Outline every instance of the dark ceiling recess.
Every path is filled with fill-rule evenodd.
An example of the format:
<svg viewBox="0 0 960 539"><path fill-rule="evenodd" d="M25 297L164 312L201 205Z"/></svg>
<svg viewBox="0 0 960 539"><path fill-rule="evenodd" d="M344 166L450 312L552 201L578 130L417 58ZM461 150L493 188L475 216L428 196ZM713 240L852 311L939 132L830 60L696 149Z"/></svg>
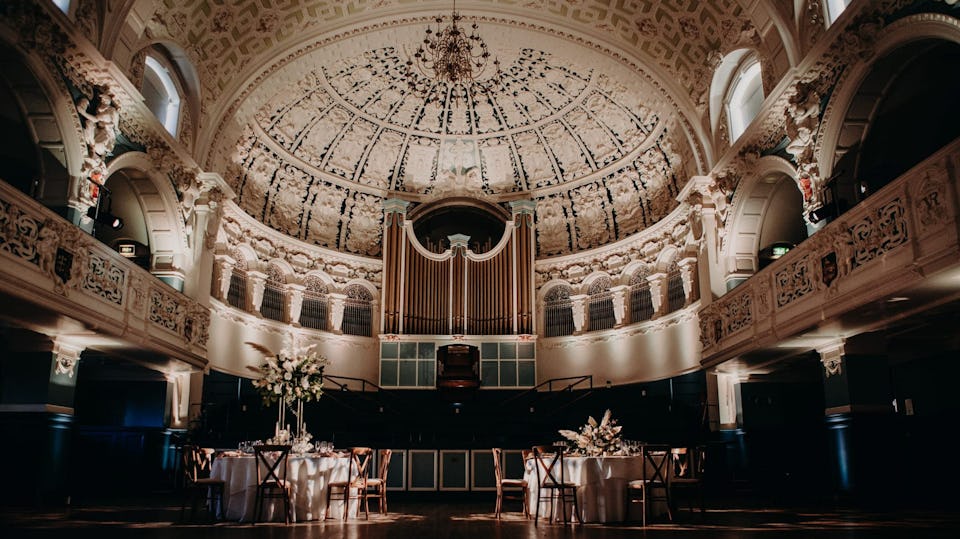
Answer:
<svg viewBox="0 0 960 539"><path fill-rule="evenodd" d="M424 247L433 252L441 252L449 248L450 244L448 237L455 234L462 234L470 237L469 246L476 254L488 251L501 240L505 227L505 220L480 207L465 205L449 205L435 208L413 222L416 237Z"/></svg>

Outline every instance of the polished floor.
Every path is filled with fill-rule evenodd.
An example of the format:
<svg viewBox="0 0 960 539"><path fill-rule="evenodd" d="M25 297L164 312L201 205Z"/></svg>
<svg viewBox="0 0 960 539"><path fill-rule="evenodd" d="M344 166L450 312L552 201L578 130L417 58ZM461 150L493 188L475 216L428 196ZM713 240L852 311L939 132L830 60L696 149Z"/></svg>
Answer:
<svg viewBox="0 0 960 539"><path fill-rule="evenodd" d="M24 510L0 506L0 536L6 539L60 537L145 537L169 539L192 538L276 538L339 537L360 539L431 538L546 538L574 537L591 538L615 538L638 537L677 538L696 537L725 539L782 537L863 539L868 538L905 538L960 537L960 511L915 509L908 511L873 511L772 506L753 500L709 504L705 512L680 511L673 522L654 522L644 528L636 524L598 525L535 524L510 511L499 522L493 517L493 500L474 497L459 499L406 499L398 495L391 503L391 514L384 516L372 514L369 520L332 520L285 525L281 523L249 524L181 520L179 499L169 493L149 496L139 499L91 502L56 511Z"/></svg>

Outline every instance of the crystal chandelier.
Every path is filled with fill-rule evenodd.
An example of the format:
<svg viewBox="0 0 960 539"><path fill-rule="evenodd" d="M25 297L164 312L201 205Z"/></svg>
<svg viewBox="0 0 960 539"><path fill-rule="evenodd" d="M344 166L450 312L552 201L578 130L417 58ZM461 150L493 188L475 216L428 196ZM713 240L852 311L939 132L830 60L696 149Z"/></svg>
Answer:
<svg viewBox="0 0 960 539"><path fill-rule="evenodd" d="M407 59L404 72L409 89L429 101L434 98L434 88L439 84L446 87L436 89L441 94L448 88L453 101L465 99L468 89L488 92L500 86L502 74L499 60L491 57L487 45L477 33L478 25L472 22L469 35L461 25L465 22L463 16L457 12L454 0L452 14L448 17L439 15L435 17L436 28L427 27L424 38L411 59ZM449 24L442 26L448 18Z"/></svg>

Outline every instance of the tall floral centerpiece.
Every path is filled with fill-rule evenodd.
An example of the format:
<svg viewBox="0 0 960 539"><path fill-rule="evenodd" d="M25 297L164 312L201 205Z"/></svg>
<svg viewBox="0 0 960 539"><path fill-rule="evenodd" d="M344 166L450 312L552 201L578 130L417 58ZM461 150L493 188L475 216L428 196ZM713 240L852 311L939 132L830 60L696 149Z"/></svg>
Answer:
<svg viewBox="0 0 960 539"><path fill-rule="evenodd" d="M588 422L577 431L562 429L558 431L563 437L574 443L576 453L591 456L609 455L619 452L621 448L621 426L617 425L617 421L611 417L611 411L607 408L599 424L592 416L588 416Z"/></svg>
<svg viewBox="0 0 960 539"><path fill-rule="evenodd" d="M272 442L285 443L290 441L291 434L289 426L286 422L286 408L291 405L295 405L296 425L296 442L308 443L311 436L306 429L303 412L303 403L319 399L323 393L323 371L329 360L314 351L315 345L303 348L296 348L292 344L277 353L257 343L245 342L264 355L264 362L258 367L247 367L258 375L252 382L258 390L266 406L279 402L278 418Z"/></svg>

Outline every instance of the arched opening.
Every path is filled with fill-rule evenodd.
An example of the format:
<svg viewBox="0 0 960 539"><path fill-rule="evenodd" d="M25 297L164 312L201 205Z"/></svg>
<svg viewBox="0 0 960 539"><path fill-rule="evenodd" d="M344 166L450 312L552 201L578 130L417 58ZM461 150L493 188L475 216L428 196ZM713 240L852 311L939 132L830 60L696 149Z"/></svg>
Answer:
<svg viewBox="0 0 960 539"><path fill-rule="evenodd" d="M272 264L268 266L267 278L265 283L263 297L261 303L260 311L264 318L279 321L283 321L285 299L284 288L285 277L282 271L276 266Z"/></svg>
<svg viewBox="0 0 960 539"><path fill-rule="evenodd" d="M683 287L683 282L680 267L675 259L670 264L667 270L667 308L666 312L673 312L682 309L686 303L686 296Z"/></svg>
<svg viewBox="0 0 960 539"><path fill-rule="evenodd" d="M827 188L834 205L831 213L839 215L886 185L960 135L960 109L955 104L956 96L960 94L960 77L952 67L960 64L960 44L937 40L924 40L908 44L893 51L875 63L861 84L847 111L839 138L833 177Z"/></svg>
<svg viewBox="0 0 960 539"><path fill-rule="evenodd" d="M807 229L803 217L803 197L792 178L776 174L765 179L773 186L766 199L766 206L758 234L757 269L762 269L807 238Z"/></svg>
<svg viewBox="0 0 960 539"><path fill-rule="evenodd" d="M601 277L596 279L591 283L588 291L589 297L589 319L588 326L591 331L596 330L600 330L613 328L616 322L613 305L613 295L610 290L611 286L611 280L607 277Z"/></svg>
<svg viewBox="0 0 960 539"><path fill-rule="evenodd" d="M630 279L630 305L631 313L630 322L635 323L650 320L654 314L654 310L648 277L648 272L645 268L641 268L634 273Z"/></svg>
<svg viewBox="0 0 960 539"><path fill-rule="evenodd" d="M363 286L358 284L354 284L347 287L345 291L344 310L342 326L342 332L349 335L368 336L372 336L372 303L373 297L370 291Z"/></svg>
<svg viewBox="0 0 960 539"><path fill-rule="evenodd" d="M35 196L35 186L40 173L40 165L36 148L33 142L34 138L16 94L4 76L0 81L0 137L0 158L4 164L2 179L31 197Z"/></svg>
<svg viewBox="0 0 960 539"><path fill-rule="evenodd" d="M760 111L764 98L760 63L753 55L746 57L736 70L725 101L728 118L731 142L738 139L743 133Z"/></svg>
<svg viewBox="0 0 960 539"><path fill-rule="evenodd" d="M309 275L306 280L305 286L299 319L299 324L304 327L320 330L328 330L328 307L329 299L328 295L329 291L327 286L322 279L314 275Z"/></svg>
<svg viewBox="0 0 960 539"><path fill-rule="evenodd" d="M462 234L470 237L469 248L476 254L487 252L501 240L505 229L506 217L484 203L463 198L465 199L452 199L428 206L411 213L415 235L422 245L431 252L440 253L449 248L449 235Z"/></svg>
<svg viewBox="0 0 960 539"><path fill-rule="evenodd" d="M88 215L94 218L93 235L100 241L126 256L148 271L150 270L152 247L144 211L137 194L132 184L135 179L143 175L141 171L123 169L110 175L99 194L96 206L92 207Z"/></svg>
<svg viewBox="0 0 960 539"><path fill-rule="evenodd" d="M175 72L170 64L161 56L152 52L145 57L145 65L143 83L141 91L147 106L172 136L177 137L180 120L181 92L178 84L175 80Z"/></svg>
<svg viewBox="0 0 960 539"><path fill-rule="evenodd" d="M551 288L547 293L544 299L545 327L544 332L546 337L552 337L570 335L574 334L575 328L572 309L572 302L570 298L570 288L565 285L558 285Z"/></svg>

